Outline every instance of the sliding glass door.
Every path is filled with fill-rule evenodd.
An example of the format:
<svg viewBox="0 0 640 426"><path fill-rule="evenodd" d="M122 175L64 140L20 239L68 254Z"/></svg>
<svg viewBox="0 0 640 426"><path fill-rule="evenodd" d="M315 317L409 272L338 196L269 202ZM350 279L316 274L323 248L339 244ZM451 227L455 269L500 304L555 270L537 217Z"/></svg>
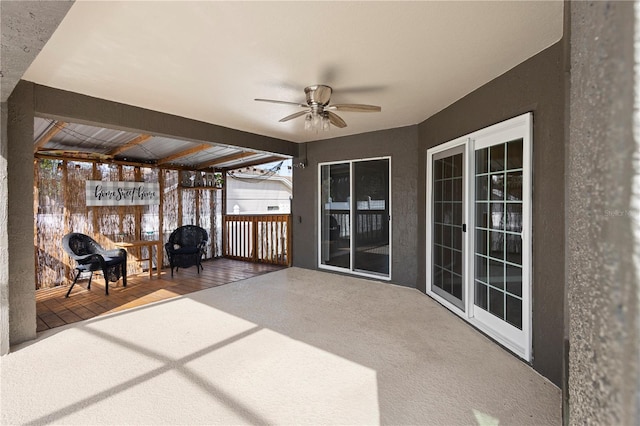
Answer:
<svg viewBox="0 0 640 426"><path fill-rule="evenodd" d="M340 162L320 165L320 195L319 264L321 268L351 271L358 274L386 278L390 278L390 158Z"/></svg>
<svg viewBox="0 0 640 426"><path fill-rule="evenodd" d="M444 305L482 330L509 349L527 360L531 357L531 165L531 114L526 114L476 132L434 148L428 151L427 214L427 292Z"/></svg>
<svg viewBox="0 0 640 426"><path fill-rule="evenodd" d="M321 166L321 209L320 213L321 223L320 235L321 247L321 264L341 268L350 268L351 256L351 210L350 206L351 192L351 165L346 163Z"/></svg>

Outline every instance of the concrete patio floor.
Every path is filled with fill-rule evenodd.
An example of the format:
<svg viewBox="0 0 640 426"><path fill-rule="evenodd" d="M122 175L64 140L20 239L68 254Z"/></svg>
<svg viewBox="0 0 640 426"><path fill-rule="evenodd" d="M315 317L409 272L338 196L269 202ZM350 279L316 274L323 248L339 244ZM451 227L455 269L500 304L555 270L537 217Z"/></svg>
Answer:
<svg viewBox="0 0 640 426"><path fill-rule="evenodd" d="M12 353L1 358L1 423L6 424L397 424L455 425L460 424L561 425L561 390L419 291L368 280L295 268L290 268L140 307L40 332L36 340L12 348Z"/></svg>

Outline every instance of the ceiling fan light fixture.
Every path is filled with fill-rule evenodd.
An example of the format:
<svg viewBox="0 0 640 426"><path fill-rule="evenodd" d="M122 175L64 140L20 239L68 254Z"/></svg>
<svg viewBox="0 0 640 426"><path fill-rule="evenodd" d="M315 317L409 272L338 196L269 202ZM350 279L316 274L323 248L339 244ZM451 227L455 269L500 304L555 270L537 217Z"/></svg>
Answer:
<svg viewBox="0 0 640 426"><path fill-rule="evenodd" d="M322 118L320 114L316 113L312 114L312 129L316 130L316 131L320 129L322 125Z"/></svg>
<svg viewBox="0 0 640 426"><path fill-rule="evenodd" d="M305 122L304 127L305 131L312 131L316 133L320 131L330 131L330 120L328 115L326 112L322 112L310 111L305 117Z"/></svg>
<svg viewBox="0 0 640 426"><path fill-rule="evenodd" d="M329 131L330 127L330 121L328 115L324 114L323 113L322 122L322 130L325 131Z"/></svg>
<svg viewBox="0 0 640 426"><path fill-rule="evenodd" d="M312 117L310 113L305 116L305 122L304 127L305 131L311 131L312 129Z"/></svg>

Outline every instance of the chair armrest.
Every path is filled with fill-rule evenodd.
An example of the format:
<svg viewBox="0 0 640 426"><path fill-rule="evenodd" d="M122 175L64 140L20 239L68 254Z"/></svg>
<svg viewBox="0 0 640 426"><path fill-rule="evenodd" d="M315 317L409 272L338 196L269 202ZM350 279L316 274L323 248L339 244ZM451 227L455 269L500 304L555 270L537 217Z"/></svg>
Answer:
<svg viewBox="0 0 640 426"><path fill-rule="evenodd" d="M103 256L112 257L122 257L126 258L127 256L127 252L125 249L119 248L117 249L105 250L101 253Z"/></svg>
<svg viewBox="0 0 640 426"><path fill-rule="evenodd" d="M97 261L101 263L101 264L104 263L104 259L102 255L95 253L91 254L83 255L73 257L76 262L83 265L93 263Z"/></svg>

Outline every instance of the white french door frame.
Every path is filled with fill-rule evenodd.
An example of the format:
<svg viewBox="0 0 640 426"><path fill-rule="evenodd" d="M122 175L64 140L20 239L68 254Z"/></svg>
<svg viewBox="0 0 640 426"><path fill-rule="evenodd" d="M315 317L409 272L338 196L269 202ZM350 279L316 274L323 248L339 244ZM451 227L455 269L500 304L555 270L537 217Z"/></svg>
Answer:
<svg viewBox="0 0 640 426"><path fill-rule="evenodd" d="M527 361L531 361L532 353L532 178L533 174L532 165L533 120L532 113L527 113L474 132L427 150L426 193L426 290L428 295L514 353ZM522 331L516 328L474 305L475 249L475 180L475 154L476 150L517 139L523 139L523 190L522 199L523 203L522 234ZM432 202L432 164L434 155L464 144L464 163L465 167L464 186L465 201L463 212L463 221L466 225L466 231L463 235L463 247L465 259L463 271L465 279L465 296L464 311L431 291L432 279L432 225L433 221Z"/></svg>
<svg viewBox="0 0 640 426"><path fill-rule="evenodd" d="M426 225L427 257L426 255L427 294L436 299L454 313L464 318L466 317L465 313L469 311L469 302L473 302L467 291L466 279L470 271L467 260L469 243L469 228L467 220L469 213L469 196L469 180L467 175L469 168L469 138L465 136L434 147L427 151L427 169L426 174L427 180ZM463 195L464 199L462 216L464 224L467 224L467 231L463 233L462 249L465 256L463 270L463 276L465 280L464 297L464 311L457 306L438 294L431 290L432 284L432 271L433 267L432 244L433 205L432 201L433 195L432 177L433 173L433 157L440 153L451 150L462 146L464 165L463 186Z"/></svg>
<svg viewBox="0 0 640 426"><path fill-rule="evenodd" d="M393 251L392 242L392 220L393 216L392 211L392 161L391 156L384 156L382 157L362 158L318 163L318 183L317 185L318 193L317 197L318 203L316 210L318 214L317 229L317 249L318 253L317 260L318 268L328 270L381 280L390 281L392 276L392 255ZM328 165L349 164L350 178L349 188L350 210L352 210L354 200L353 196L355 183L353 179L354 164L359 162L376 160L388 160L388 165L389 181L388 185L389 225L389 253L388 257L389 267L389 274L385 275L372 272L367 272L354 269L354 258L355 254L354 249L353 237L349 237L350 264L349 268L345 268L329 265L322 264L322 221L320 217L320 212L322 204L322 167ZM352 211L350 215L350 228L352 232L356 214Z"/></svg>

